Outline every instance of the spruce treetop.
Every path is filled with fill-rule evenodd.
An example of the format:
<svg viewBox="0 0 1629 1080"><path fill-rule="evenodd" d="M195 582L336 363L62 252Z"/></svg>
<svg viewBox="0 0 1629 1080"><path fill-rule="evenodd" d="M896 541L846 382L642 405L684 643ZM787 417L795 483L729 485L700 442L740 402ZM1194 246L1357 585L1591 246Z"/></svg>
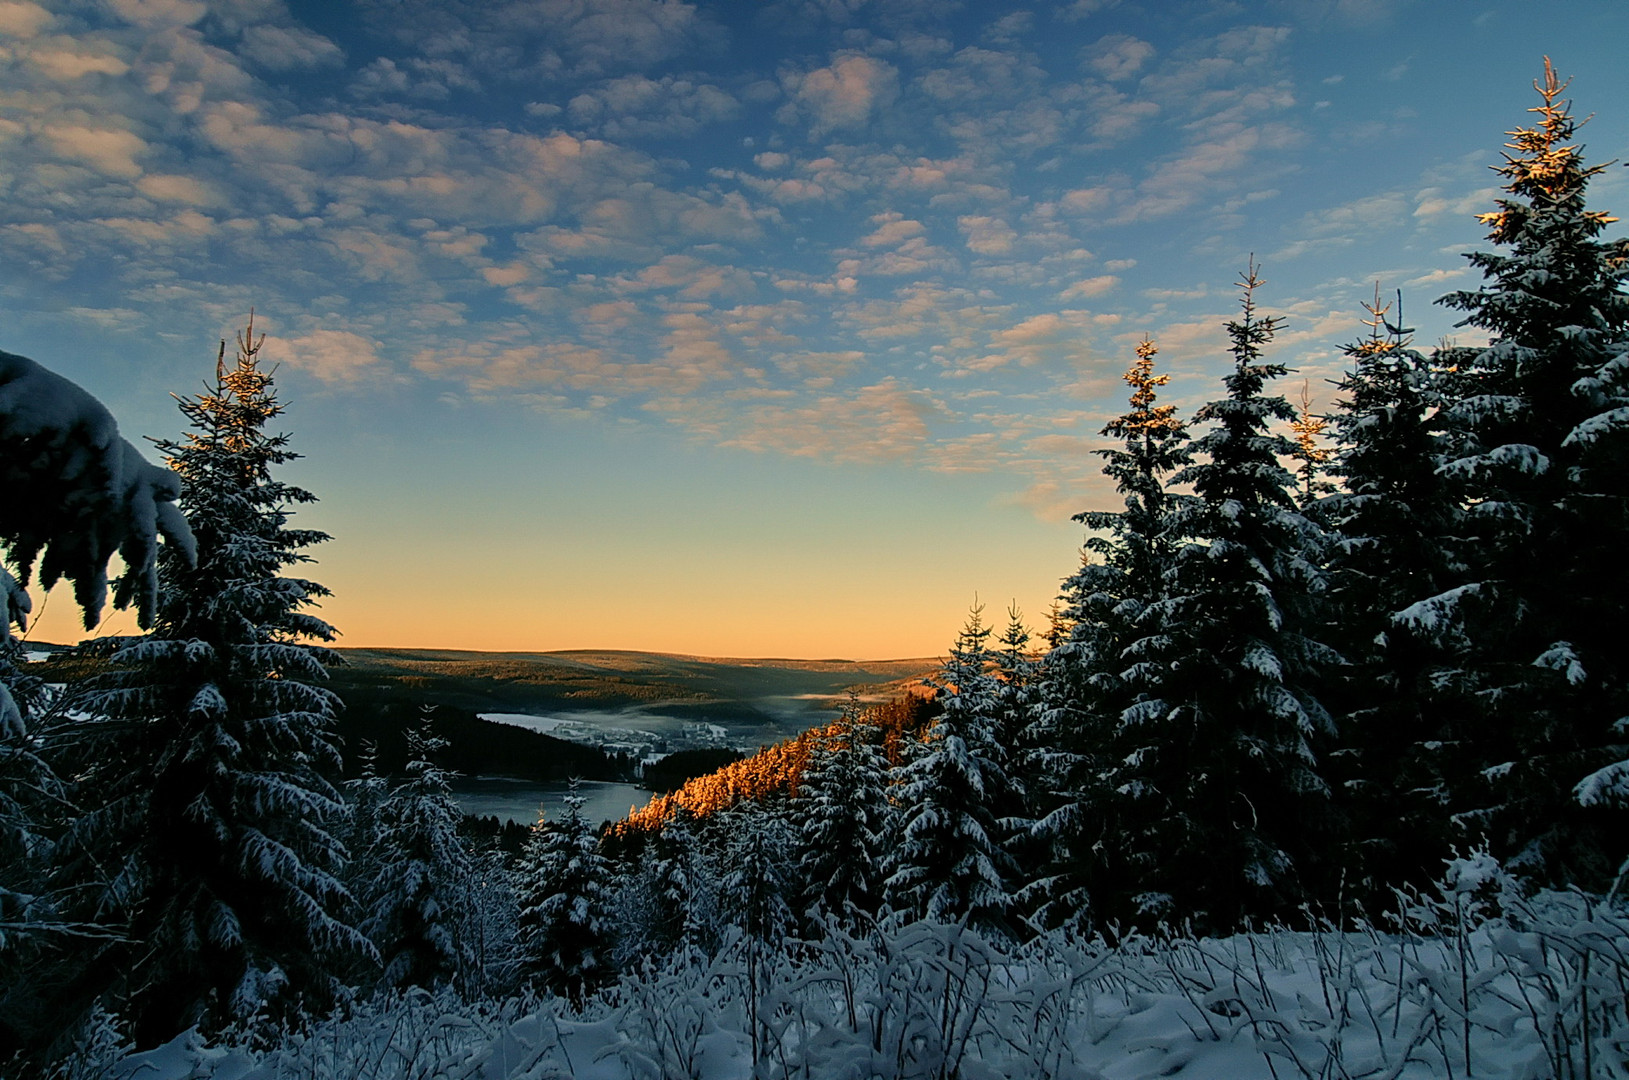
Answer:
<svg viewBox="0 0 1629 1080"><path fill-rule="evenodd" d="M1264 282L1252 257L1236 284L1241 290L1242 317L1225 324L1235 367L1222 379L1228 396L1205 404L1195 414L1196 422L1214 422L1217 426L1195 443L1195 449L1208 455L1210 462L1189 466L1173 478L1177 483L1191 483L1197 496L1212 505L1234 502L1247 506L1272 504L1291 509L1294 479L1278 459L1295 455L1295 444L1283 436L1268 432L1270 421L1295 421L1296 411L1282 396L1263 396L1266 384L1289 373L1283 364L1263 362L1263 351L1284 323L1282 316L1258 317L1253 294Z"/></svg>
<svg viewBox="0 0 1629 1080"><path fill-rule="evenodd" d="M1176 415L1176 406L1155 406L1157 388L1168 384L1170 375L1153 373L1154 357L1160 352L1154 341L1146 336L1136 347L1136 359L1121 377L1133 390L1129 402L1133 408L1130 412L1114 419L1102 430L1102 434L1116 437L1150 439L1159 435L1179 431L1183 425Z"/></svg>
<svg viewBox="0 0 1629 1080"><path fill-rule="evenodd" d="M1241 290L1242 318L1227 322L1226 327L1231 343L1230 348L1235 360L1236 372L1225 382L1236 397L1239 393L1232 380L1239 377L1257 381L1247 384L1259 390L1267 379L1284 375L1288 370L1282 365L1261 363L1262 351L1286 321L1280 316L1257 317L1254 301L1254 291L1266 283L1259 275L1259 268L1252 255L1235 286Z"/></svg>
<svg viewBox="0 0 1629 1080"><path fill-rule="evenodd" d="M317 502L313 493L275 478L272 469L301 456L289 449L290 435L266 431L266 424L284 412L272 384L273 373L259 367L265 334L255 335L252 312L246 329L238 333L235 363L225 362L225 342L220 343L213 385L195 396L175 398L191 428L178 440L154 440L181 484L181 502L198 537L200 556L196 566L187 566L165 554L167 568L188 587L173 590L159 602L159 634L177 637L221 632L233 639L285 645L304 639L331 641L338 635L330 624L305 609L331 593L317 582L276 576L282 568L314 561L302 549L331 539L325 532L290 527L293 506ZM305 661L285 650L278 660L305 668L303 677L323 678L309 661L337 662L333 653L304 644ZM202 625L219 621L211 632Z"/></svg>
<svg viewBox="0 0 1629 1080"><path fill-rule="evenodd" d="M1368 335L1345 349L1348 354L1358 358L1374 356L1389 356L1409 348L1412 344L1412 330L1402 326L1401 291L1397 293L1397 322L1393 323L1388 317L1394 306L1393 302L1380 303L1380 283L1376 280L1373 301L1360 302L1368 317L1360 320L1362 324L1370 328Z"/></svg>
<svg viewBox="0 0 1629 1080"><path fill-rule="evenodd" d="M1390 537L1390 551L1371 569L1384 573L1394 572L1400 535L1411 536L1410 550L1434 566L1441 563L1424 548L1437 548L1440 542L1422 540L1425 519L1430 518L1442 528L1452 513L1443 478L1437 474L1441 423L1434 412L1442 399L1429 361L1412 347L1412 331L1402 325L1401 298L1382 303L1377 281L1373 300L1362 302L1368 334L1342 348L1352 362L1351 370L1335 384L1339 395L1330 421L1338 444L1329 471L1344 479L1346 490L1332 499L1332 518L1346 538L1342 548L1351 555L1354 542L1374 544L1375 529Z"/></svg>
<svg viewBox="0 0 1629 1080"><path fill-rule="evenodd" d="M1323 445L1321 440L1329 424L1327 419L1312 413L1309 385L1304 379L1296 418L1289 423L1295 438L1295 458L1300 464L1298 470L1302 480L1301 494L1304 502L1309 503L1319 494L1332 490L1331 485L1318 479L1319 474L1334 456L1334 450Z"/></svg>
<svg viewBox="0 0 1629 1080"><path fill-rule="evenodd" d="M261 501L275 499L284 503L313 503L316 497L302 489L271 480L271 468L301 456L288 449L289 435L267 433L265 424L285 412L272 386L273 374L259 366L265 335L255 336L252 311L246 330L237 332L237 358L233 365L226 364L224 340L218 352L214 386L193 397L175 399L194 429L184 433L181 442L166 440L156 441L171 468L186 482L219 488L224 481L247 493L264 484L267 490ZM306 544L327 539L322 533L303 532Z"/></svg>
<svg viewBox="0 0 1629 1080"><path fill-rule="evenodd" d="M1156 405L1158 388L1169 383L1169 374L1154 374L1154 358L1160 350L1147 336L1136 346L1136 358L1121 378L1133 389L1129 401L1131 410L1111 420L1099 434L1124 440L1124 449L1106 448L1094 452L1105 459L1104 473L1117 481L1117 490L1142 502L1140 509L1151 512L1163 497L1162 476L1186 463L1186 428L1173 405ZM1092 528L1108 528L1111 515L1089 512L1074 517Z"/></svg>
<svg viewBox="0 0 1629 1080"><path fill-rule="evenodd" d="M1497 200L1497 209L1477 216L1489 228L1488 239L1508 249L1509 255L1475 251L1466 256L1489 280L1481 290L1450 293L1438 302L1470 313L1461 324L1487 329L1494 338L1492 353L1477 357L1473 368L1508 367L1517 378L1573 350L1577 332L1557 336L1556 330L1569 326L1610 335L1622 330L1629 305L1621 287L1629 271L1629 239L1601 243L1595 239L1617 218L1605 212L1585 209L1588 181L1603 172L1607 165L1585 166L1581 147L1571 142L1584 121L1575 120L1563 95L1570 82L1561 82L1546 56L1544 78L1533 82L1542 102L1528 111L1540 116L1538 125L1511 130L1503 164L1492 168L1507 181L1503 188L1512 197ZM1566 394L1571 381L1554 389Z"/></svg>
<svg viewBox="0 0 1629 1080"><path fill-rule="evenodd" d="M1544 101L1528 110L1543 118L1537 127L1520 127L1507 133L1512 140L1504 145L1516 154L1504 153L1505 165L1493 167L1510 181L1505 190L1528 201L1528 207L1501 199L1498 210L1476 216L1481 223L1491 226L1489 238L1499 244L1515 244L1526 224L1532 208L1569 206L1591 227L1591 236L1618 219L1602 211L1587 211L1582 208L1584 182L1605 170L1604 164L1586 168L1582 164L1581 148L1570 144L1582 122L1570 116L1571 101L1561 98L1572 81L1561 82L1548 56L1544 57L1544 79L1532 84Z"/></svg>

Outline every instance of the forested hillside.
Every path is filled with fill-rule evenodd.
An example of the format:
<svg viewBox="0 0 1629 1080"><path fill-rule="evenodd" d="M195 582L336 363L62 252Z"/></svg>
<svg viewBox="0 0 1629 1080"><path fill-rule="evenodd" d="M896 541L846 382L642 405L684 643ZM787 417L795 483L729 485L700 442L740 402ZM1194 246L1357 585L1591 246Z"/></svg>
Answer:
<svg viewBox="0 0 1629 1080"><path fill-rule="evenodd" d="M295 575L323 534L294 527L289 511L315 497L276 478L292 454L252 321L204 394L179 399L188 432L160 445L171 469L119 472L125 445L96 403L27 360L0 353L1 499L9 624L22 625L32 573L72 580L89 625L105 600L107 555L125 552L112 600L137 605L148 634L85 644L101 673L59 694L28 673L8 627L0 676L0 1057L18 1075L100 1076L119 1061L166 1076L1092 1076L1122 1068L1171 1073L1196 1060L1213 1075L1617 1077L1629 1070L1629 929L1622 892L1629 833L1629 658L1619 626L1629 602L1629 245L1585 196L1605 166L1585 163L1564 85L1546 63L1531 121L1510 134L1475 288L1441 298L1485 344L1418 346L1393 294L1375 288L1328 417L1286 399L1267 269L1251 261L1240 273L1222 386L1189 417L1167 403L1157 341L1144 339L1125 373L1129 407L1102 428L1104 471L1124 501L1079 514L1087 536L1048 626L1030 629L1016 610L993 627L977 605L921 699L846 707L837 721L691 782L598 837L573 797L559 820L540 821L515 861L462 840L449 790L449 730L403 690L377 717L407 735L403 762L340 759L327 625L309 610L325 588Z"/></svg>

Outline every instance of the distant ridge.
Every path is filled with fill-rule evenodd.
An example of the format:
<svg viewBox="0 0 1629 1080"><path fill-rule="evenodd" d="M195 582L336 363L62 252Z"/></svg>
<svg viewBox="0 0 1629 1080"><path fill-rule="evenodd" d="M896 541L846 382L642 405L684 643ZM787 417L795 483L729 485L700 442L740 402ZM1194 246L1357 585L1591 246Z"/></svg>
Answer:
<svg viewBox="0 0 1629 1080"><path fill-rule="evenodd" d="M714 658L685 654L606 649L523 651L397 648L339 648L343 663L329 669L329 685L347 704L338 722L348 736L377 740L412 720L423 705L441 706L450 723L453 711L472 719L483 712L568 717L575 722L681 733L686 724L703 723L723 728L727 744L745 749L772 745L831 722L851 690L869 704L923 691L922 678L941 667L938 658L875 660L768 658ZM30 644L40 652L55 651L51 646Z"/></svg>
<svg viewBox="0 0 1629 1080"><path fill-rule="evenodd" d="M345 655L414 657L427 660L454 660L477 657L546 660L550 659L591 661L597 659L611 665L611 660L631 658L738 667L777 667L795 670L877 670L891 668L927 671L936 669L943 657L876 659L763 657L714 657L697 654L621 649L506 650L477 650L389 647L341 647L335 650Z"/></svg>
<svg viewBox="0 0 1629 1080"><path fill-rule="evenodd" d="M656 714L672 719L702 721L726 727L733 745L769 745L831 720L851 689L870 702L898 696L920 687L923 676L940 668L938 658L875 660L767 658L714 658L685 654L606 649L522 651L392 648L339 648L344 664L331 669L331 687L348 699L385 694L411 696L471 711L539 715L599 713Z"/></svg>

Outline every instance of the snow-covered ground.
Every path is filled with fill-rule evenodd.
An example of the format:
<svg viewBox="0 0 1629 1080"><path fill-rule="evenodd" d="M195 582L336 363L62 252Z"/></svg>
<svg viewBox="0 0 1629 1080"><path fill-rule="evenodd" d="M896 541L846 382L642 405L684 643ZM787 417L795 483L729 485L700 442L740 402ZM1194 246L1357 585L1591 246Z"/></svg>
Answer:
<svg viewBox="0 0 1629 1080"><path fill-rule="evenodd" d="M1395 930L1270 931L1221 939L1131 939L1114 948L1048 933L1022 945L991 942L959 926L932 923L890 924L853 936L835 930L818 942L771 946L734 937L713 958L692 954L628 977L578 1013L554 998L473 1005L423 992L366 1003L342 1019L329 1019L264 1051L204 1046L194 1035L120 1062L110 1075L128 1080L265 1080L298 1077L638 1080L746 1080L750 1077L1119 1080L1176 1075L1231 1080L1310 1078L1623 1078L1629 1075L1629 910L1578 895L1503 898L1495 912L1472 880L1455 893L1405 904L1406 922Z"/></svg>

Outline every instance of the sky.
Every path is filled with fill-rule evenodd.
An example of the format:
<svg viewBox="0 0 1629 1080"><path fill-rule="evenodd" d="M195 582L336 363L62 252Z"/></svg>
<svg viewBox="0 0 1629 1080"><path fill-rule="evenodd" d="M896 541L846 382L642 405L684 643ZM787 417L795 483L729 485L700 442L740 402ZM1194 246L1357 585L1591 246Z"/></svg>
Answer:
<svg viewBox="0 0 1629 1080"><path fill-rule="evenodd" d="M1504 132L1526 121L1546 53L1569 78L1589 162L1629 157L1629 5L1617 0L1228 0L1017 3L937 0L67 0L0 0L0 348L30 356L99 396L130 437L176 438L184 424L171 395L196 394L252 306L300 460L280 474L320 497L297 522L332 534L304 572L334 591L322 608L346 645L520 650L630 648L708 655L875 658L942 655L975 602L998 624L1012 604L1038 630L1084 539L1070 515L1118 504L1093 455L1103 424L1126 408L1123 372L1146 333L1185 413L1219 394L1238 273L1253 256L1265 281L1257 302L1286 321L1269 355L1297 371L1280 389L1325 409L1369 297L1399 289L1420 343L1479 340L1433 300L1479 283L1462 254L1488 245L1474 215L1492 208ZM68 596L35 594L37 640L83 637ZM1629 210L1629 177L1615 164L1593 183L1592 208Z"/></svg>

